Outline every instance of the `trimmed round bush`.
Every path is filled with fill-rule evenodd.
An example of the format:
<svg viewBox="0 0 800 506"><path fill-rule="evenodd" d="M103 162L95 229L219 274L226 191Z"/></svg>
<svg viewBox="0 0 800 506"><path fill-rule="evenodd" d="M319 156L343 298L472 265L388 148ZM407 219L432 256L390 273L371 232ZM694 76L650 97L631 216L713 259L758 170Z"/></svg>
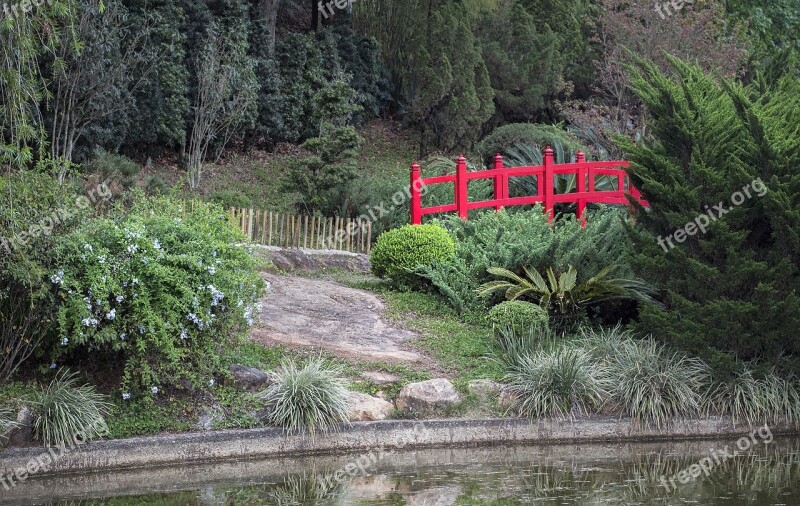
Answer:
<svg viewBox="0 0 800 506"><path fill-rule="evenodd" d="M549 319L547 311L538 305L525 301L515 300L501 302L490 309L488 316L489 321L495 329L511 328L518 333L527 333L532 328L539 328L546 332L549 328L548 323Z"/></svg>
<svg viewBox="0 0 800 506"><path fill-rule="evenodd" d="M426 224L424 225L408 225L385 232L378 239L371 253L371 270L376 276L389 279L397 285L404 286L412 286L420 280L414 271L420 267L434 263L451 259L455 254L455 242L445 229L437 225Z"/></svg>

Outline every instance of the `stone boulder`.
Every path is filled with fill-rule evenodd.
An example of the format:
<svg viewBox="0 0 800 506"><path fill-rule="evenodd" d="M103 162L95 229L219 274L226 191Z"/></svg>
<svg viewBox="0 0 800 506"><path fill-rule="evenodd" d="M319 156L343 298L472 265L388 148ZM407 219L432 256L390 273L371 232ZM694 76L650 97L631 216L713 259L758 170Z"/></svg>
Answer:
<svg viewBox="0 0 800 506"><path fill-rule="evenodd" d="M408 384L402 388L396 400L397 410L426 414L461 402L461 397L450 382L446 379L441 378L421 382Z"/></svg>
<svg viewBox="0 0 800 506"><path fill-rule="evenodd" d="M484 400L498 396L503 388L503 384L487 379L478 379L468 382L468 389L469 393L478 397Z"/></svg>
<svg viewBox="0 0 800 506"><path fill-rule="evenodd" d="M270 379L268 374L256 368L247 367L240 365L233 365L228 369L233 377L226 381L227 384L243 391L260 391L270 385Z"/></svg>
<svg viewBox="0 0 800 506"><path fill-rule="evenodd" d="M358 392L352 392L348 393L349 417L350 422L361 421L374 421L386 419L394 408L394 405L382 399Z"/></svg>
<svg viewBox="0 0 800 506"><path fill-rule="evenodd" d="M24 405L18 413L16 426L9 431L6 446L11 447L27 447L35 444L34 435L34 426L35 414L32 408Z"/></svg>

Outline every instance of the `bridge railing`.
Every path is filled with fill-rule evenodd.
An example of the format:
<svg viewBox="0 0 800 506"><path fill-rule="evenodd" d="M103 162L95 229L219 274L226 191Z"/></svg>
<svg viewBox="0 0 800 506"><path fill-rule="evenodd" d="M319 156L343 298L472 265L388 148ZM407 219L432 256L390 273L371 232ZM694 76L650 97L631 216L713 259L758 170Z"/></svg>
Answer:
<svg viewBox="0 0 800 506"><path fill-rule="evenodd" d="M504 167L502 155L495 155L492 169L468 172L466 158L460 156L457 160L455 174L425 178L421 177L420 166L416 163L411 166L411 224L420 224L424 215L456 211L461 219L467 219L470 210L485 208L501 209L508 206L542 204L550 219L554 219L554 206L558 203L576 203L576 216L585 222L585 206L590 203L629 205L628 194L647 208L649 204L641 198L641 193L630 183L628 174L620 167L629 167L628 161L586 161L584 153L579 151L575 163L555 164L553 151L549 146L544 150L543 165L537 166ZM454 203L427 207L422 206L422 188L429 185L451 183L454 187ZM469 202L467 189L469 180L492 179L494 184L494 198L489 200ZM509 178L536 175L537 191L535 195L511 197L509 193ZM556 175L574 175L576 179L575 191L564 193L555 193L556 184L554 180ZM616 190L596 190L596 176L606 176L616 180Z"/></svg>

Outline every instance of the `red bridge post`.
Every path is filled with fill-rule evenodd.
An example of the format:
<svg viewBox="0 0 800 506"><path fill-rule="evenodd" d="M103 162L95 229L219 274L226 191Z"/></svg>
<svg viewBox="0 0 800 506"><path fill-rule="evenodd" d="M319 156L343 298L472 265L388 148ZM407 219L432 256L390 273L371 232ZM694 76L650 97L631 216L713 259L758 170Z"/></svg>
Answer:
<svg viewBox="0 0 800 506"><path fill-rule="evenodd" d="M502 154L497 153L494 158L494 163L493 168L496 172L494 179L494 196L495 200L499 200L508 198L507 179L502 173L504 167ZM504 207L498 204L499 205L495 205L495 210L498 211Z"/></svg>
<svg viewBox="0 0 800 506"><path fill-rule="evenodd" d="M468 217L468 190L467 169L466 158L461 154L458 158L456 167L455 188L455 200L457 212L459 217L466 220Z"/></svg>
<svg viewBox="0 0 800 506"><path fill-rule="evenodd" d="M423 185L420 173L420 166L416 163L411 165L410 178L410 189L411 203L410 205L411 223L416 225L421 224L421 189Z"/></svg>
<svg viewBox="0 0 800 506"><path fill-rule="evenodd" d="M586 168L582 167L578 169L577 178L577 192L584 193L587 191L587 183L586 179L588 174ZM585 227L586 221L585 211L587 202L585 198L578 198L576 209L577 218L581 221L581 225ZM585 154L579 150L576 159L577 163L586 163Z"/></svg>
<svg viewBox="0 0 800 506"><path fill-rule="evenodd" d="M553 177L554 153L551 147L547 146L544 152L543 162L544 164L543 174L544 182L544 205L545 211L548 215L548 220L553 220L555 216L554 209L554 184ZM540 193L542 185L539 185Z"/></svg>

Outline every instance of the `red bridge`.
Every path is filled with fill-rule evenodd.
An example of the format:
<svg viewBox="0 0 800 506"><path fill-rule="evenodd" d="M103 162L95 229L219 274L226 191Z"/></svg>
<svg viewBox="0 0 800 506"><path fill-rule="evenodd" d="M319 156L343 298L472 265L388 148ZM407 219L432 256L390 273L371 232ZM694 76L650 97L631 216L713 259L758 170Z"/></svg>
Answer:
<svg viewBox="0 0 800 506"><path fill-rule="evenodd" d="M502 155L496 154L492 170L468 172L465 158L461 155L457 161L455 174L422 179L419 165L415 163L411 168L411 224L420 224L424 215L456 211L461 219L467 219L469 210L492 207L497 210L508 206L542 204L550 219L554 219L554 205L558 203L575 203L577 217L585 220L584 211L588 203L619 204L629 205L628 194L645 207L650 206L631 183L627 174L621 167L629 167L629 163L624 161L602 161L586 162L584 152L578 151L576 163L554 164L554 151L548 146L544 151L543 166L504 167ZM455 203L423 208L421 191L424 186L445 183L454 183ZM494 199L474 202L468 200L467 188L469 180L490 179L494 181ZM509 178L536 175L537 187L536 195L509 197ZM554 175L575 175L577 183L574 192L555 194ZM616 190L595 190L595 176L611 176L616 179Z"/></svg>

